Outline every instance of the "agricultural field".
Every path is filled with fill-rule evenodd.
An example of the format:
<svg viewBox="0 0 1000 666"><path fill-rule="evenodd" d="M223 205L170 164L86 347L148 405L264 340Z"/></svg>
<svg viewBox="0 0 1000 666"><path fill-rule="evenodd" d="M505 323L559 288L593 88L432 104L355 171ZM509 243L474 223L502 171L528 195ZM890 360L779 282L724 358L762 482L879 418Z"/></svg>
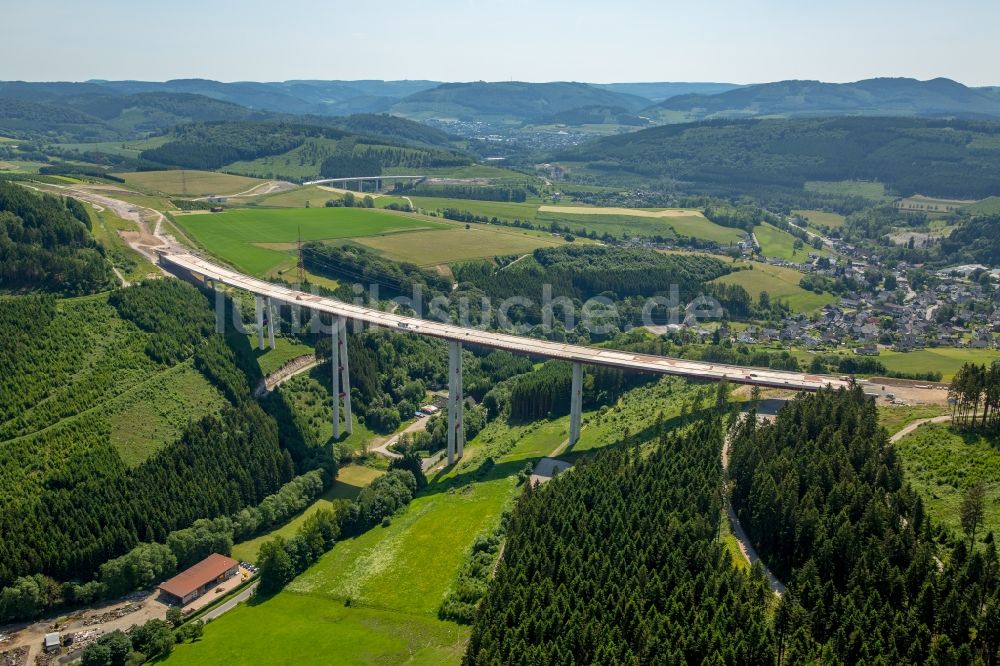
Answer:
<svg viewBox="0 0 1000 666"><path fill-rule="evenodd" d="M924 372L937 371L942 373L943 381L949 381L964 363L989 364L1000 359L1000 350L945 347L936 347L907 352L898 352L891 350L882 350L877 358L891 371L906 372Z"/></svg>
<svg viewBox="0 0 1000 666"><path fill-rule="evenodd" d="M679 235L695 237L723 244L739 241L744 236L740 230L715 224L705 218L699 211L686 210L609 208L578 206L562 206L550 205L540 200L518 203L496 202L414 196L410 197L415 207L424 212L441 212L451 208L490 218L495 217L507 221L527 221L545 227L554 222L575 230L581 228L602 235L606 233L616 237L627 235L672 237ZM384 207L395 201L400 202L399 198L379 197L375 206Z"/></svg>
<svg viewBox="0 0 1000 666"><path fill-rule="evenodd" d="M408 261L423 266L431 266L479 258L489 258L499 255L524 254L541 247L551 247L565 245L567 241L547 234L499 226L471 224L468 230L462 225L449 225L448 229L356 238L355 242L375 250L387 258L397 261Z"/></svg>
<svg viewBox="0 0 1000 666"><path fill-rule="evenodd" d="M782 259L790 262L801 263L807 261L809 253L817 253L829 255L828 251L819 251L803 241L803 247L797 250L795 248L795 241L800 240L787 232L765 223L755 227L754 232L759 243L764 256Z"/></svg>
<svg viewBox="0 0 1000 666"><path fill-rule="evenodd" d="M385 472L376 468L353 464L338 468L337 478L331 488L300 513L283 525L249 540L234 545L232 556L241 561L255 562L261 544L277 536L288 538L292 537L311 515L322 509L333 509L340 501L354 499L362 489Z"/></svg>
<svg viewBox="0 0 1000 666"><path fill-rule="evenodd" d="M815 210L806 210L801 209L792 211L793 214L808 221L811 226L826 227L832 229L838 229L844 224L846 217L840 214Z"/></svg>
<svg viewBox="0 0 1000 666"><path fill-rule="evenodd" d="M900 454L906 476L923 498L929 514L952 529L958 537L962 535L959 517L959 509L963 493L969 484L982 481L986 488L984 529L980 530L978 538L984 537L988 531L1000 532L1000 450L995 439L976 434L955 431L945 424L926 424L896 443L896 448Z"/></svg>
<svg viewBox="0 0 1000 666"><path fill-rule="evenodd" d="M671 229L678 235L699 238L725 245L741 240L744 235L740 230L715 224L704 217L700 211L681 209L639 209L574 206L545 206L539 208L539 221L558 221L562 224L581 225L586 229L617 236L623 233L650 236L660 235L671 236Z"/></svg>
<svg viewBox="0 0 1000 666"><path fill-rule="evenodd" d="M296 240L300 237L303 241L314 240L343 239L409 231L446 228L445 224L431 220L405 216L377 210L334 208L303 209L242 209L213 214L176 215L176 223L205 249L242 271L259 276L265 276L289 260L289 251L294 249Z"/></svg>
<svg viewBox="0 0 1000 666"><path fill-rule="evenodd" d="M759 298L761 292L767 292L771 298L783 300L796 312L811 312L837 300L835 296L827 293L817 294L798 286L803 274L793 269L756 262L752 262L752 270L742 270L717 278L715 282L730 284L737 284L743 287L755 298Z"/></svg>
<svg viewBox="0 0 1000 666"><path fill-rule="evenodd" d="M943 199L916 195L902 199L896 204L900 210L909 211L925 212L930 214L937 213L945 214L955 212L976 203L975 201L965 200Z"/></svg>
<svg viewBox="0 0 1000 666"><path fill-rule="evenodd" d="M323 186L313 185L311 186L304 186L255 198L253 202L255 206L278 208L323 208L328 200L343 198L339 195Z"/></svg>
<svg viewBox="0 0 1000 666"><path fill-rule="evenodd" d="M158 136L145 139L121 142L117 141L81 143L66 143L56 144L58 149L83 152L96 152L132 158L138 158L143 150L160 147L170 139L166 136Z"/></svg>
<svg viewBox="0 0 1000 666"><path fill-rule="evenodd" d="M982 200L965 208L964 210L972 214L995 214L1000 213L1000 196L994 196Z"/></svg>
<svg viewBox="0 0 1000 666"><path fill-rule="evenodd" d="M858 197L875 200L882 200L886 199L885 187L882 183L866 181L807 181L803 187L806 191L835 196L852 197Z"/></svg>
<svg viewBox="0 0 1000 666"><path fill-rule="evenodd" d="M308 180L318 178L322 161L334 152L337 143L335 139L321 138L312 138L292 150L282 154L235 162L225 166L226 171L259 178L272 179L276 178L298 180Z"/></svg>
<svg viewBox="0 0 1000 666"><path fill-rule="evenodd" d="M142 190L184 196L230 195L246 191L265 182L258 179L215 172L180 169L176 170L152 171L114 174L124 179L127 185Z"/></svg>

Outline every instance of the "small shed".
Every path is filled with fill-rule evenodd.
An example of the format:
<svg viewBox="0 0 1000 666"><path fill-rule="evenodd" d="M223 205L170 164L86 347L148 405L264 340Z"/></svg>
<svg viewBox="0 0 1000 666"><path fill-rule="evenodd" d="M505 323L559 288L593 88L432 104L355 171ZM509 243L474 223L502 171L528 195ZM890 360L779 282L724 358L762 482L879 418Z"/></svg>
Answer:
<svg viewBox="0 0 1000 666"><path fill-rule="evenodd" d="M61 646L61 640L59 632L53 632L52 633L48 633L44 636L43 645L45 653L50 653L58 650Z"/></svg>

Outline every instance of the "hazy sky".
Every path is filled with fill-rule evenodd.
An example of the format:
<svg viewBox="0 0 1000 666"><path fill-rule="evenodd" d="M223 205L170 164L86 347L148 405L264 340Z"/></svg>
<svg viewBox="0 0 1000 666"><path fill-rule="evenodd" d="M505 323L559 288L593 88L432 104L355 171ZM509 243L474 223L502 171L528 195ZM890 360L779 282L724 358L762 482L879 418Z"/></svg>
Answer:
<svg viewBox="0 0 1000 666"><path fill-rule="evenodd" d="M1000 84L999 2L995 0L956 0L946 3L923 0L603 0L380 0L376 1L222 0L0 0L0 80L164 79L194 77L225 80L346 79L524 80L635 81L721 81L741 83L803 78L842 82L877 76L949 77L971 85Z"/></svg>

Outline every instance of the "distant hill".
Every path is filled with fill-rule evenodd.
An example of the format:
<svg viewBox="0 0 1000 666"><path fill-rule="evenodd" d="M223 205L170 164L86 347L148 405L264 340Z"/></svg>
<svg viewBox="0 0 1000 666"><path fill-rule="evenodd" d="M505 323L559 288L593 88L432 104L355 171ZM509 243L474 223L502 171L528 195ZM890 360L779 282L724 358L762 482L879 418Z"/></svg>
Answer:
<svg viewBox="0 0 1000 666"><path fill-rule="evenodd" d="M226 83L203 79L181 79L162 82L122 81L92 81L103 88L126 94L141 92L183 92L197 94L233 103L255 110L291 114L342 115L385 111L397 100L408 95L437 86L439 82L427 81L332 81L298 80L279 82L240 82Z"/></svg>
<svg viewBox="0 0 1000 666"><path fill-rule="evenodd" d="M752 85L714 94L695 93L676 96L662 101L643 113L668 121L767 116L799 117L804 116L863 115L980 118L1000 118L1000 95L995 88L970 88L949 79L940 78L924 81L906 78L878 78L842 84L797 80Z"/></svg>
<svg viewBox="0 0 1000 666"><path fill-rule="evenodd" d="M464 153L432 147L417 147L421 139L447 135L406 120L387 116L349 116L342 125L355 128L355 133L340 127L303 124L299 122L222 122L190 123L177 126L163 145L145 150L140 155L138 167L143 170L176 167L207 170L225 168L238 162L243 165L237 172L270 178L299 179L305 175L318 176L327 162L358 163L363 172L349 175L379 175L383 168L406 167L417 168L461 166L470 163L471 158ZM284 155L274 163L254 163L259 159ZM290 167L293 162L300 168L298 178Z"/></svg>
<svg viewBox="0 0 1000 666"><path fill-rule="evenodd" d="M846 118L706 121L698 123L669 125L599 139L558 153L551 159L574 164L607 177L654 180L671 179L685 184L686 189L719 192L749 192L764 189L802 190L806 181L878 180L900 196L916 193L963 199L979 199L1000 192L1000 122L895 118L852 117Z"/></svg>
<svg viewBox="0 0 1000 666"><path fill-rule="evenodd" d="M35 84L16 82L0 82L0 133L27 138L41 138L52 141L106 141L147 135L164 131L180 123L196 121L246 120L263 118L261 114L236 104L190 93L148 92L133 94L122 94L90 84Z"/></svg>
<svg viewBox="0 0 1000 666"><path fill-rule="evenodd" d="M581 83L565 82L543 83L508 82L472 82L468 83L449 83L411 95L395 103L390 109L391 113L418 120L428 119L517 123L535 122L557 113L577 108L598 106L617 107L633 112L648 106L649 100L639 96L611 91Z"/></svg>
<svg viewBox="0 0 1000 666"><path fill-rule="evenodd" d="M659 102L679 95L698 94L713 95L741 87L739 84L706 82L639 82L635 83L621 82L623 83L591 84L595 87L626 94L635 95L648 99L652 102Z"/></svg>
<svg viewBox="0 0 1000 666"><path fill-rule="evenodd" d="M559 112L539 120L537 124L541 125L556 124L562 124L574 126L589 125L613 125L637 128L646 127L652 125L649 120L629 111L622 107L596 106L583 106Z"/></svg>

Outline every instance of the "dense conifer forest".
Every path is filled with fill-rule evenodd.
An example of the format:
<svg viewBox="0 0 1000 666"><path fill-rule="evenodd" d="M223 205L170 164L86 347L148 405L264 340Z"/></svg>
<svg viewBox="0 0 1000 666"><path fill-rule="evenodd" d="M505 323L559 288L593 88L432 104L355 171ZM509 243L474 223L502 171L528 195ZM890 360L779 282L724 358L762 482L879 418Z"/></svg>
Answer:
<svg viewBox="0 0 1000 666"><path fill-rule="evenodd" d="M735 567L724 546L716 540L721 512L721 424L712 417L682 434L659 433L651 446L607 451L582 462L543 487L526 489L511 515L501 563L478 614L464 662L471 664L602 663L663 663L774 664L775 650L766 610L770 593L759 572L744 573Z"/></svg>
<svg viewBox="0 0 1000 666"><path fill-rule="evenodd" d="M90 235L88 214L81 204L74 199L61 199L48 195L38 195L15 183L0 181L0 290L42 290L69 295L87 294L109 287L114 282L110 267L105 260L103 250Z"/></svg>
<svg viewBox="0 0 1000 666"><path fill-rule="evenodd" d="M934 541L938 531L916 493L905 483L899 458L878 423L874 402L858 388L837 392L825 392L797 399L780 411L775 425L759 425L747 418L734 433L730 469L733 505L763 560L789 587L775 613L776 650L783 663L838 662L842 663L941 664L996 663L1000 637L1000 567L991 534L984 546L974 541L958 543L948 553Z"/></svg>
<svg viewBox="0 0 1000 666"><path fill-rule="evenodd" d="M296 469L280 446L276 421L249 398L248 383L233 352L220 337L211 334L209 302L197 289L176 280L156 280L116 291L108 299L74 304L71 318L58 313L64 306L47 295L0 300L0 335L19 344L3 348L5 367L0 392L5 398L1 425L5 440L0 448L0 536L0 586L10 585L19 576L42 574L61 580L89 580L103 563L144 542L163 542L169 533L198 519L234 514L246 506L255 506L292 478ZM189 422L176 442L168 443L137 467L128 468L110 441L110 423L100 410L83 419L75 416L112 394L118 381L126 386L161 368L170 368L191 358L231 402L219 415ZM76 342L92 343L91 338L72 327L85 327L92 314L96 325L112 324L106 334L121 329L125 347L96 355L98 366L87 370L91 378L76 400L72 391L62 398L63 383L71 382L94 351ZM118 309L121 319L108 318L106 301Z"/></svg>

